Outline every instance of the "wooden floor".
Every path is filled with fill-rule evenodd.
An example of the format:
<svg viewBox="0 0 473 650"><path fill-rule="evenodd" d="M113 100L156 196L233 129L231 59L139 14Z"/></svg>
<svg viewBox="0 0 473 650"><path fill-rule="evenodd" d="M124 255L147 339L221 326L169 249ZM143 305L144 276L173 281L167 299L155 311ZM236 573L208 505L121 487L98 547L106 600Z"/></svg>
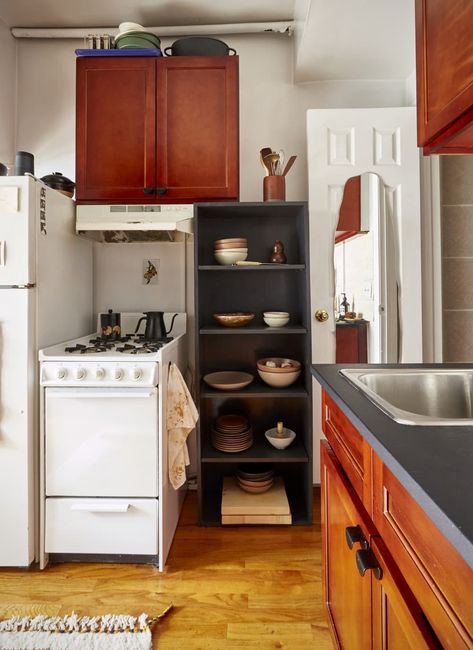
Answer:
<svg viewBox="0 0 473 650"><path fill-rule="evenodd" d="M154 635L155 645L161 650L281 649L294 650L324 650L333 648L322 603L319 499L316 493L313 526L204 528L197 526L196 495L194 491L188 494L165 573L161 575L153 566L143 565L69 563L51 566L44 570L0 570L0 619L15 614L66 614L72 611L82 615L99 615L109 613L149 614L154 616L172 601L174 608L156 627Z"/></svg>

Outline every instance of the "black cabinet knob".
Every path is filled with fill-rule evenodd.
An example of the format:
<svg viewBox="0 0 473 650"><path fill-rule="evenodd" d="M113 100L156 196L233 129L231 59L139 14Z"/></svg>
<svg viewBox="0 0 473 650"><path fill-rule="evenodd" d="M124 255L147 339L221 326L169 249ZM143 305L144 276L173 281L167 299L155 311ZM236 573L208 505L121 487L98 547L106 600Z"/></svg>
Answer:
<svg viewBox="0 0 473 650"><path fill-rule="evenodd" d="M350 550L352 549L355 543L360 543L362 548L367 548L368 544L360 526L358 525L356 526L350 526L345 529L345 535L347 544Z"/></svg>
<svg viewBox="0 0 473 650"><path fill-rule="evenodd" d="M356 562L359 573L363 577L368 570L372 570L374 575L376 579L380 580L382 576L382 571L373 552L370 548L369 548L356 551Z"/></svg>
<svg viewBox="0 0 473 650"><path fill-rule="evenodd" d="M142 189L145 194L162 195L166 194L168 188L158 187L146 187Z"/></svg>

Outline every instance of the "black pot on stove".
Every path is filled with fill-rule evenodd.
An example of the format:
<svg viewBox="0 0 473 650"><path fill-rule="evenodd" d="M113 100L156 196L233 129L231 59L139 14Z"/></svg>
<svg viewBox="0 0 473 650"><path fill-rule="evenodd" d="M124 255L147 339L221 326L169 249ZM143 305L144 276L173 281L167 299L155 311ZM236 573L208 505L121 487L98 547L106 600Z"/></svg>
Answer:
<svg viewBox="0 0 473 650"><path fill-rule="evenodd" d="M139 319L138 323L135 330L135 334L138 333L139 328L142 321L146 321L144 337L146 341L154 341L166 338L171 332L173 327L174 321L178 314L174 314L168 331L166 329L164 321L164 312L158 311L149 311L147 312L143 312L145 315Z"/></svg>

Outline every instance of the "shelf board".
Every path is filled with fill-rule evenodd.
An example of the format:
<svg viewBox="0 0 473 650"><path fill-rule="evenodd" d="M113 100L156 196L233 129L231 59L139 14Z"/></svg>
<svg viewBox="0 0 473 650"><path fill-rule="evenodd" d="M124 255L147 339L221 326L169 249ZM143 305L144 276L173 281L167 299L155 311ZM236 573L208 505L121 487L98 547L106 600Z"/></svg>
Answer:
<svg viewBox="0 0 473 650"><path fill-rule="evenodd" d="M252 334L307 334L307 328L299 325L292 325L281 327L269 327L264 325L258 326L248 326L235 328L207 325L202 327L199 331L200 334L209 335L229 335Z"/></svg>
<svg viewBox="0 0 473 650"><path fill-rule="evenodd" d="M257 463L261 462L278 463L307 463L309 460L308 455L302 442L297 439L285 450L278 450L273 447L266 440L256 440L251 448L245 451L236 453L226 452L222 452L215 449L208 440L205 441L202 453L201 460L204 463L224 463L253 462Z"/></svg>
<svg viewBox="0 0 473 650"><path fill-rule="evenodd" d="M253 272L258 271L258 272L265 271L284 271L291 270L302 271L306 269L305 264L265 264L258 266L222 265L213 264L211 265L198 265L198 271L230 271L245 272L249 271Z"/></svg>
<svg viewBox="0 0 473 650"><path fill-rule="evenodd" d="M224 398L243 397L263 397L267 398L282 397L308 397L308 392L302 383L300 378L296 383L286 388L276 388L269 386L261 381L255 380L248 386L242 389L236 390L220 390L209 387L206 383L202 381L200 393L200 398L216 398L220 399Z"/></svg>

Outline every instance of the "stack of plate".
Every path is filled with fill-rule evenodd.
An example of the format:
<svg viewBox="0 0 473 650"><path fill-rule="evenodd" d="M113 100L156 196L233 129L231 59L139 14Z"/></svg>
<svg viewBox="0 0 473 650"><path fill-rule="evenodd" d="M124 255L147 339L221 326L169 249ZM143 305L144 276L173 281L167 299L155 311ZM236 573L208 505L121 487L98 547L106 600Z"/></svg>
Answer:
<svg viewBox="0 0 473 650"><path fill-rule="evenodd" d="M253 438L252 429L246 417L238 415L224 415L217 418L211 433L212 444L217 449L224 452L230 452L234 453L243 451L250 448L253 443Z"/></svg>
<svg viewBox="0 0 473 650"><path fill-rule="evenodd" d="M242 261L246 260L248 252L248 243L246 238L229 238L227 239L216 240L214 243L214 254L216 259L219 264L233 264L238 261Z"/></svg>
<svg viewBox="0 0 473 650"><path fill-rule="evenodd" d="M160 49L160 38L150 32L146 31L146 28L136 23L127 22L119 24L119 32L115 37L115 47L118 49Z"/></svg>
<svg viewBox="0 0 473 650"><path fill-rule="evenodd" d="M255 494L266 492L273 486L274 480L274 468L270 465L264 464L260 465L252 464L238 465L236 477L240 488L247 492Z"/></svg>

